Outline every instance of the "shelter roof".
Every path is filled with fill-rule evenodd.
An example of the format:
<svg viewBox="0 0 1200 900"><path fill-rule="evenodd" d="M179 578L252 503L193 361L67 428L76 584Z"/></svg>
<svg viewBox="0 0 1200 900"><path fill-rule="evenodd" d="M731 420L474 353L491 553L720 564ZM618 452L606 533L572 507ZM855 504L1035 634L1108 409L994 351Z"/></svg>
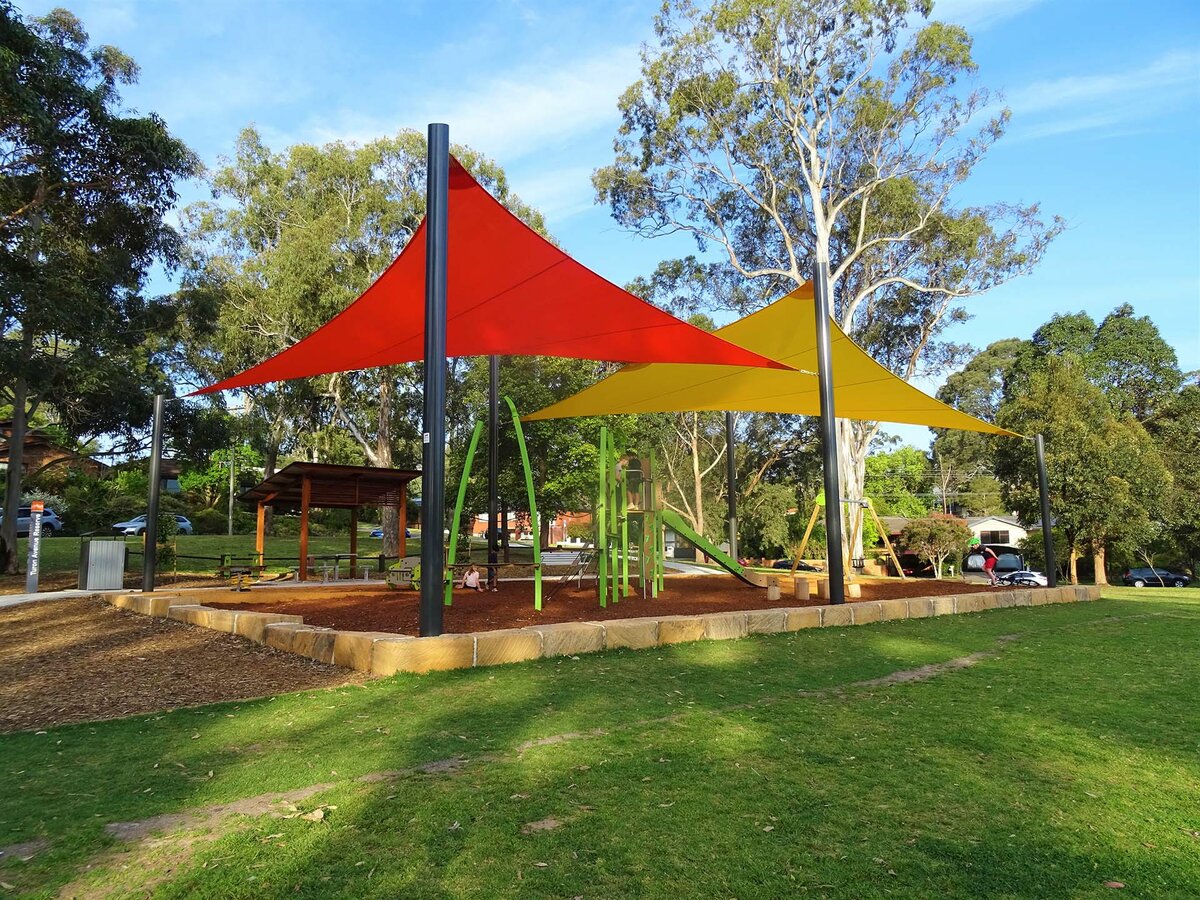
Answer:
<svg viewBox="0 0 1200 900"><path fill-rule="evenodd" d="M483 189L457 160L451 158L448 219L447 356L496 355L554 356L624 362L700 362L784 369L779 362L730 343L685 322L614 285L582 265L528 227ZM426 254L424 221L395 261L360 297L315 332L275 356L239 374L195 393L207 393L269 382L423 360Z"/></svg>
<svg viewBox="0 0 1200 900"><path fill-rule="evenodd" d="M596 415L685 411L739 411L815 415L820 413L816 350L817 344L812 287L810 282L764 308L714 332L722 338L787 364L794 371L688 364L627 365L610 376L568 398L525 417L530 420ZM1018 436L997 426L961 412L929 396L877 362L831 321L831 349L836 415L841 418L922 425Z"/></svg>
<svg viewBox="0 0 1200 900"><path fill-rule="evenodd" d="M238 497L242 501L287 507L300 505L303 481L306 476L310 479L310 506L330 508L352 508L362 506L397 506L408 482L422 476L420 471L362 466L354 466L301 462L292 462Z"/></svg>

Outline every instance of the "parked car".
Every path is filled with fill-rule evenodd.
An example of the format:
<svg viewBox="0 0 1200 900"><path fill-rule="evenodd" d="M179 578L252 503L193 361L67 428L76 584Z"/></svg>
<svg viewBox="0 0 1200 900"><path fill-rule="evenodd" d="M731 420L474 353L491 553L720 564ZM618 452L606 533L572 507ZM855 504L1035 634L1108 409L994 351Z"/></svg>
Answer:
<svg viewBox="0 0 1200 900"><path fill-rule="evenodd" d="M935 577L936 573L934 564L913 553L902 553L898 557L904 576L908 577L931 578ZM889 566L894 568L894 563Z"/></svg>
<svg viewBox="0 0 1200 900"><path fill-rule="evenodd" d="M997 556L995 572L998 577L1010 573L1026 570L1023 554L1018 548L1004 545L989 544L981 546L989 547ZM963 570L964 576L982 576L984 572L984 557L977 546L967 555L963 562Z"/></svg>
<svg viewBox="0 0 1200 900"><path fill-rule="evenodd" d="M51 508L45 508L42 515L41 526L42 537L52 537L60 533L64 527L61 520ZM17 528L17 536L28 536L32 513L31 507L27 506L18 507ZM3 523L4 517L3 509L0 509L0 523Z"/></svg>
<svg viewBox="0 0 1200 900"><path fill-rule="evenodd" d="M796 571L815 572L819 572L823 571L821 568L805 561L801 561L796 564ZM793 565L793 560L782 559L775 562L772 567L775 569L791 569Z"/></svg>
<svg viewBox="0 0 1200 900"><path fill-rule="evenodd" d="M1005 584L1032 587L1048 587L1048 578L1042 573L1027 569L1023 569L1014 572L1008 573L998 577L998 582Z"/></svg>
<svg viewBox="0 0 1200 900"><path fill-rule="evenodd" d="M371 538L382 539L383 537L383 529L380 527L376 527L369 535ZM411 537L410 529L405 528L405 538Z"/></svg>
<svg viewBox="0 0 1200 900"><path fill-rule="evenodd" d="M1126 585L1135 587L1160 586L1187 587L1191 582L1191 577L1184 573L1175 572L1167 569L1143 567L1130 569L1124 573L1123 580Z"/></svg>
<svg viewBox="0 0 1200 900"><path fill-rule="evenodd" d="M112 527L115 532L129 536L142 536L146 530L147 515L143 514L127 521L114 524ZM179 533L189 535L193 534L193 525L185 516L175 515L174 517Z"/></svg>

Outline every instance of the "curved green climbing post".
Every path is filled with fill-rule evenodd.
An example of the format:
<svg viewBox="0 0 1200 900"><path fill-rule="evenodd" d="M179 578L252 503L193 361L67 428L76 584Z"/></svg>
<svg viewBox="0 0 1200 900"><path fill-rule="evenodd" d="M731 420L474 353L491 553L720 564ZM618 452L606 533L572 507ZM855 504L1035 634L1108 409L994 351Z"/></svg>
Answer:
<svg viewBox="0 0 1200 900"><path fill-rule="evenodd" d="M607 608L608 546L606 514L607 448L608 440L607 427L602 425L600 429L600 437L598 459L598 473L599 477L595 524L596 532L596 543L595 550L598 562L598 588L601 608Z"/></svg>
<svg viewBox="0 0 1200 900"><path fill-rule="evenodd" d="M450 573L445 585L444 606L451 606L454 579L453 574L461 518L473 460L483 428L483 422L478 422L474 429L466 457L461 478L450 531L450 539L447 557L446 570Z"/></svg>
<svg viewBox="0 0 1200 900"><path fill-rule="evenodd" d="M542 576L540 556L540 534L532 473L520 418L514 403L508 396L505 400L511 410L515 431L524 469L530 514L533 549L533 562L535 574L535 609L540 611L542 607Z"/></svg>

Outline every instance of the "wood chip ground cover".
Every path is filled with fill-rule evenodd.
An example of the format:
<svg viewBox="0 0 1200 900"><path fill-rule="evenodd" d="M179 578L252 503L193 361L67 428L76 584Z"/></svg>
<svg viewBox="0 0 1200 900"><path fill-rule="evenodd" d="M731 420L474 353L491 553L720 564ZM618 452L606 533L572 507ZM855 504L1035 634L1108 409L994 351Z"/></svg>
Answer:
<svg viewBox="0 0 1200 900"><path fill-rule="evenodd" d="M348 670L320 664L227 635L167 620L132 614L91 598L38 602L0 609L0 732L42 728L68 723L107 719L219 701L251 698L298 690L339 685L362 679Z"/></svg>
<svg viewBox="0 0 1200 900"><path fill-rule="evenodd" d="M199 896L558 897L764 897L1093 896L1120 882L1124 897L1200 895L1200 825L1194 800L1200 780L1195 723L1200 591L1113 592L1114 600L583 656L492 669L391 678L360 686L0 737L0 758L11 799L0 810L0 847L42 838L48 847L26 862L0 863L0 878L20 894ZM325 787L296 804L296 817L236 816L201 841L185 826L160 847L171 869L165 877L136 841L120 841L104 828L315 786Z"/></svg>

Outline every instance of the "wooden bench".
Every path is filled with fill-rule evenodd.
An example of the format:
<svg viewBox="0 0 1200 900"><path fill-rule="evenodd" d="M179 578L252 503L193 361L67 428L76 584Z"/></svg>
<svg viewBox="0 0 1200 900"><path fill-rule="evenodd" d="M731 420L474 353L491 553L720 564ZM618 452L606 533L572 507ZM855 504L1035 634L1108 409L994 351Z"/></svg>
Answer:
<svg viewBox="0 0 1200 900"><path fill-rule="evenodd" d="M234 589L240 592L248 590L247 580L256 581L261 578L266 568L264 564L235 564L231 563L218 566L218 578L228 578L233 580Z"/></svg>

